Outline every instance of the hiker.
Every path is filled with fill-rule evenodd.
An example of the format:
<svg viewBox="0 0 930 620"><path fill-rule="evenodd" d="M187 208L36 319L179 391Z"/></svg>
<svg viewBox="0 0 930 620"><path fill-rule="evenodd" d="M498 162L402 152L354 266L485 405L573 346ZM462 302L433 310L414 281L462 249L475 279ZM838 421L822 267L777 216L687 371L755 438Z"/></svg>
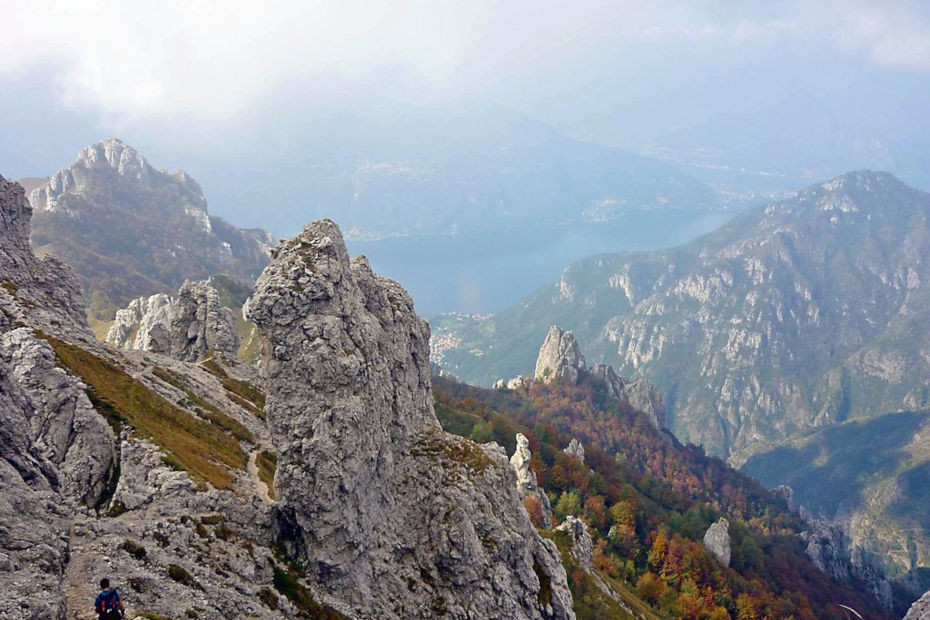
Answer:
<svg viewBox="0 0 930 620"><path fill-rule="evenodd" d="M101 591L96 597L94 605L95 610L98 614L98 620L122 620L125 609L119 594L116 589L110 587L110 582L108 578L102 578L99 583Z"/></svg>

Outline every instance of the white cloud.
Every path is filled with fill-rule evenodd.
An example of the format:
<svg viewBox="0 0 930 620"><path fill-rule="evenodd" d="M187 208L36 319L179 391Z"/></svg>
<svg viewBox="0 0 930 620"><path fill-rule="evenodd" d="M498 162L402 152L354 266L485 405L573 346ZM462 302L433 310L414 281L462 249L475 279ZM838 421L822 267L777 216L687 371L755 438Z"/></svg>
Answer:
<svg viewBox="0 0 930 620"><path fill-rule="evenodd" d="M910 2L858 2L837 6L834 14L842 26L837 33L837 40L842 46L852 49L863 49L875 63L891 69L930 73L930 32L926 4Z"/></svg>
<svg viewBox="0 0 930 620"><path fill-rule="evenodd" d="M930 33L921 12L909 4L823 4L831 9L813 12L803 2L741 5L741 11L710 2L591 0L580 3L563 0L313 0L299 3L289 0L162 0L158 2L127 2L123 0L0 0L5 21L0 46L0 73L36 71L35 80L55 81L68 105L100 111L111 120L173 115L218 120L238 118L244 110L262 109L270 100L292 99L306 105L340 92L481 93L497 84L534 79L545 87L555 82L557 70L570 71L573 62L610 68L616 58L636 58L638 45L681 39L734 46L734 55L744 46L803 36L809 41L833 39L849 49L863 50L875 62L888 67L930 72Z"/></svg>

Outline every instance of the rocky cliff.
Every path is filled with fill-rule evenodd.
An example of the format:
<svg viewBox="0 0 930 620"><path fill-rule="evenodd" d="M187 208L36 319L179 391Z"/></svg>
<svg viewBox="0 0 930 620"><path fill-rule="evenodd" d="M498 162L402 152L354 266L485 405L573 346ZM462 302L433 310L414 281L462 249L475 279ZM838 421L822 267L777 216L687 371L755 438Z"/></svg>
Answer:
<svg viewBox="0 0 930 620"><path fill-rule="evenodd" d="M159 294L135 299L124 309L117 311L115 319L107 334L106 342L114 347L163 353L177 359L196 361L209 352L217 352L235 355L239 348L236 320L231 310L223 305L218 292L209 281L189 282L183 284L174 298Z"/></svg>
<svg viewBox="0 0 930 620"><path fill-rule="evenodd" d="M573 385L590 375L603 385L611 398L628 403L635 409L644 413L655 428L664 428L666 413L664 401L661 395L653 385L642 377L626 380L617 375L612 366L600 364L589 370L573 332L563 330L557 326L551 326L537 356L535 372L535 379L542 382L563 381ZM584 452L583 447L579 443L580 457L583 461Z"/></svg>
<svg viewBox="0 0 930 620"><path fill-rule="evenodd" d="M145 333L143 351L114 349L92 338L72 273L55 259L37 260L28 245L30 209L21 187L0 179L0 262L5 280L0 290L0 481L0 617L80 618L92 601L97 579L108 575L124 594L132 617L273 618L397 617L446 615L573 618L572 601L557 550L537 536L517 495L516 478L501 448L448 437L439 428L432 410L425 346L429 335L400 286L373 276L361 260L349 264L337 228L298 238L297 243L334 241L342 253L318 253L293 280L281 280L275 268L266 273L254 305L271 339L284 339L267 351L267 370L274 381L268 408L254 369L225 354L202 359L204 351L220 351L231 332L214 289L201 283L184 285L175 300L158 297L137 302L138 322L119 335L122 343L135 340L130 331ZM137 158L104 151L106 165L142 184L159 178ZM329 454L304 464L294 457ZM309 305L283 305L291 296ZM278 256L289 265L287 248ZM73 180L59 177L65 190Z"/></svg>
<svg viewBox="0 0 930 620"><path fill-rule="evenodd" d="M75 163L55 173L46 184L31 191L29 198L36 212L33 224L32 244L40 254L52 253L74 267L93 311L105 316L138 296L172 292L186 279L202 279L215 274L226 274L251 283L267 261L267 253L273 240L265 231L237 229L220 218L208 214L206 200L195 180L182 171L172 174L156 169L136 150L116 139L108 139L81 150Z"/></svg>
<svg viewBox="0 0 930 620"><path fill-rule="evenodd" d="M517 494L516 477L502 450L494 445L479 446L442 432L433 410L428 363L428 326L416 316L409 296L397 283L374 275L363 256L350 261L339 229L331 221L320 221L278 248L259 280L245 312L259 327L263 338L262 371L268 386L267 416L279 458L274 488L280 503L280 525L290 556L304 565L309 580L357 617L431 617L442 613L457 617L572 617L571 599L557 551L536 534Z"/></svg>
<svg viewBox="0 0 930 620"><path fill-rule="evenodd" d="M88 329L78 287L70 270L54 259L37 260L29 247L29 207L21 187L0 178L0 259L5 280L0 295L0 565L0 618L82 618L92 601L97 579L109 575L126 597L131 614L195 614L202 618L298 616L303 611L274 587L275 570L287 571L273 561L271 516L273 504L258 473L252 476L249 463L269 445L260 407L240 394L258 398L258 390L246 391L248 369L233 360L208 368L157 355L120 354L96 341Z"/></svg>

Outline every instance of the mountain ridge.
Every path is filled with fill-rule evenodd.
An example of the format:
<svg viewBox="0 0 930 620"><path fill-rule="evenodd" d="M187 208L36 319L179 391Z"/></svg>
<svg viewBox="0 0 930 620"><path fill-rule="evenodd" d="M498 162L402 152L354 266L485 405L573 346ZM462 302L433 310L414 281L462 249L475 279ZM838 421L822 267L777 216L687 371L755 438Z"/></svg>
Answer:
<svg viewBox="0 0 930 620"><path fill-rule="evenodd" d="M795 198L740 214L725 226L684 246L656 252L596 256L568 265L558 283L543 288L524 302L488 319L444 332L441 322L436 333L461 338L462 345L442 351L447 369L460 377L485 383L529 369L532 358L530 348L515 343L538 335L554 322L573 330L591 359L613 364L621 373L642 374L666 394L671 428L685 440L702 444L713 453L743 458L758 446L804 428L877 412L927 406L927 394L919 377L926 343L909 340L907 327L920 319L926 290L930 208L930 195L909 188L889 174L859 171L802 190ZM792 410L791 418L778 418L775 410ZM838 334L833 343L823 340L826 333ZM716 412L709 419L702 410Z"/></svg>
<svg viewBox="0 0 930 620"><path fill-rule="evenodd" d="M39 252L56 254L74 267L90 304L90 311L104 318L136 296L174 291L185 279L203 279L216 274L224 274L250 282L265 264L272 240L269 233L259 230L241 230L208 213L206 200L198 183L182 170L170 174L152 167L142 154L114 137L83 148L73 164L60 170L28 195L34 210L32 244Z"/></svg>

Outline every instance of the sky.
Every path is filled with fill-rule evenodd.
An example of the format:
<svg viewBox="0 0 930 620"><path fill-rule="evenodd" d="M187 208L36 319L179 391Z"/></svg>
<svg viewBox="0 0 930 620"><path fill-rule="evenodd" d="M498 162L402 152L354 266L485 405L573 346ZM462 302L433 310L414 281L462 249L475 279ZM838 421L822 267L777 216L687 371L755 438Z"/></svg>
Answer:
<svg viewBox="0 0 930 620"><path fill-rule="evenodd" d="M664 138L691 127L775 105L786 97L809 97L827 118L840 108L894 126L888 135L906 135L913 118L930 98L930 3L915 1L747 1L743 2L603 1L377 1L253 2L193 0L151 3L104 0L0 0L5 23L0 45L0 173L10 177L45 176L70 163L81 146L115 135L136 146L157 166L186 169L202 181L212 210L246 226L260 224L261 216L227 198L235 193L219 186L237 181L216 168L269 166L314 147L295 139L291 127L331 109L387 101L440 106L459 101L491 103L520 111L580 138L641 151L684 143Z"/></svg>

